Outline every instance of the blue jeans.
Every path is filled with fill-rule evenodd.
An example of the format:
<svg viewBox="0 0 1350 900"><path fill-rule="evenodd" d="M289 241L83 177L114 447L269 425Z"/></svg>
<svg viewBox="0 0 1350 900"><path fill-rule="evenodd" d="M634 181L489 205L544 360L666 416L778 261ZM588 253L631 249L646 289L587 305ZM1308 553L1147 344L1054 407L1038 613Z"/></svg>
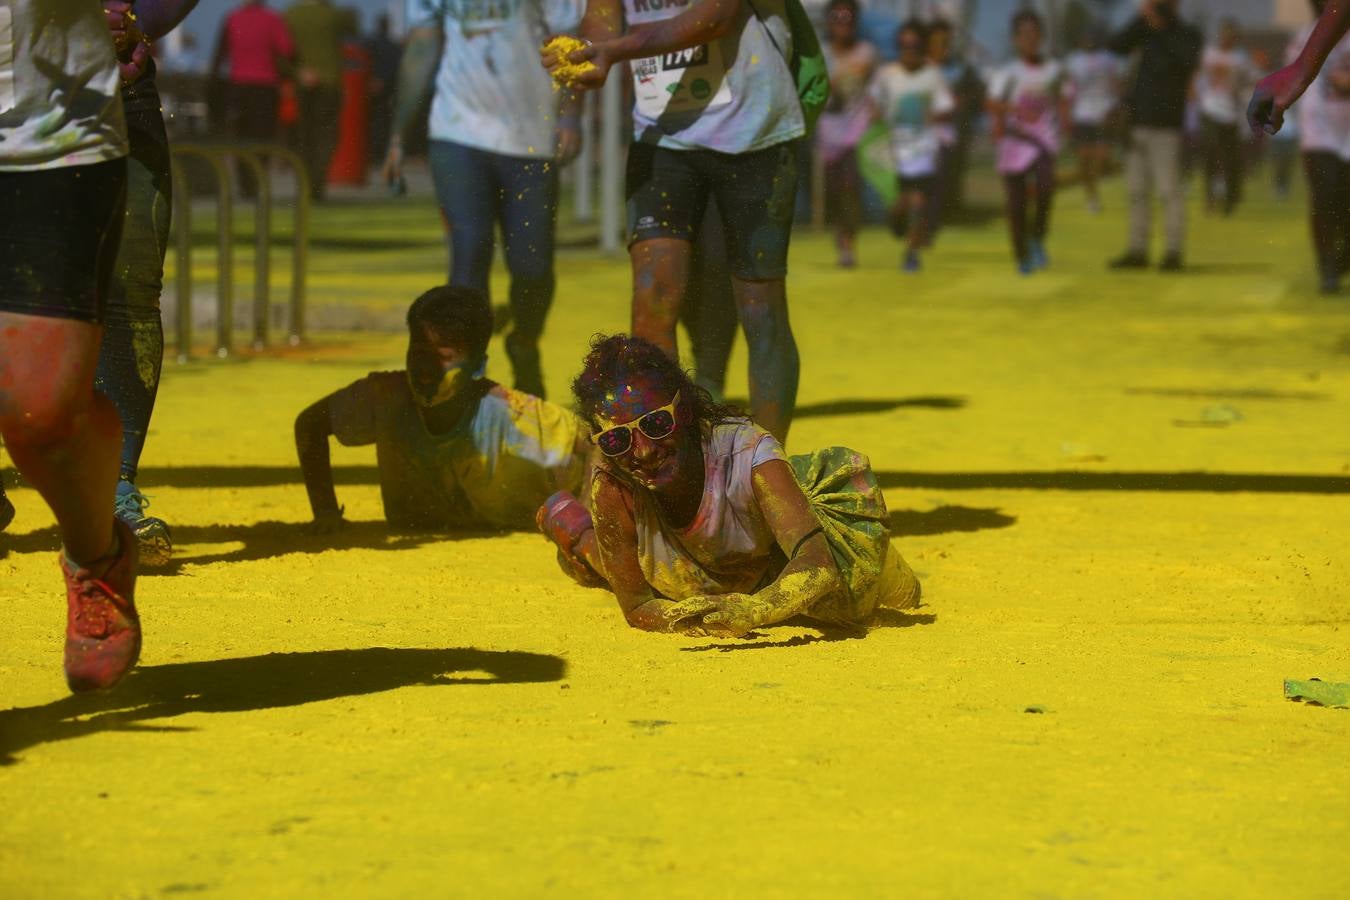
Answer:
<svg viewBox="0 0 1350 900"><path fill-rule="evenodd" d="M558 193L557 163L550 159L522 158L502 155L446 141L432 141L429 156L439 205L451 230L451 284L488 291L496 226L500 223L506 263L510 276L511 331L506 337L506 349L514 370L515 388L542 397L544 393L538 347L555 289L554 238Z"/></svg>

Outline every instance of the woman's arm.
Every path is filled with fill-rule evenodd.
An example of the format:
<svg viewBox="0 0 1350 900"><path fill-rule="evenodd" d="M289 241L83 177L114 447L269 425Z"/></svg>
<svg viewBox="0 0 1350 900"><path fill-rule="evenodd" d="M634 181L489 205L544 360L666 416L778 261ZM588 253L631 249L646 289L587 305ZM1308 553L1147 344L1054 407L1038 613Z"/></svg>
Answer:
<svg viewBox="0 0 1350 900"><path fill-rule="evenodd" d="M600 472L594 479L592 491L592 513L595 526L596 550L604 574L629 625L642 630L655 631L672 631L672 624L663 613L674 604L656 596L643 575L637 549L636 523L626 493L613 476Z"/></svg>
<svg viewBox="0 0 1350 900"><path fill-rule="evenodd" d="M752 483L757 500L780 548L788 558L787 564L774 582L753 595L735 594L693 598L673 606L665 615L673 621L701 616L700 627L709 634L739 636L761 626L781 621L806 611L819 602L847 589L814 512L787 462L774 459L753 469Z"/></svg>
<svg viewBox="0 0 1350 900"><path fill-rule="evenodd" d="M1317 77L1327 58L1350 28L1350 0L1330 0L1296 60L1261 80L1255 88L1247 110L1248 121L1253 130L1264 130L1269 134L1277 133L1282 124L1285 111L1296 102Z"/></svg>
<svg viewBox="0 0 1350 900"><path fill-rule="evenodd" d="M312 528L315 533L327 533L340 529L344 524L342 508L338 505L333 480L330 449L328 439L333 433L329 397L325 397L301 412L295 422L295 441L299 460L314 519Z"/></svg>
<svg viewBox="0 0 1350 900"><path fill-rule="evenodd" d="M408 34L400 63L390 141L381 175L387 183L393 183L402 177L403 143L432 86L443 48L443 34L439 25L423 25L415 28Z"/></svg>

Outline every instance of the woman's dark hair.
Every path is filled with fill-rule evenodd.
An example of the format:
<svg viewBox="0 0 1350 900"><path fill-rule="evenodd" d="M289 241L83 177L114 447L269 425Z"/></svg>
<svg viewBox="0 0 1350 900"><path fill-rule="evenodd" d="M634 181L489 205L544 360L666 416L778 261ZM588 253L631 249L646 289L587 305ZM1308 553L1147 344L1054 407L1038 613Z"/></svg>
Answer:
<svg viewBox="0 0 1350 900"><path fill-rule="evenodd" d="M648 341L624 334L610 335L596 334L593 338L581 372L572 382L572 391L580 414L593 428L597 426L595 412L606 397L612 395L618 383L637 374L642 374L673 395L677 390L680 394L682 405L688 405L694 421L708 425L743 416L743 412L734 407L716 402L708 391L696 385L687 373L663 351Z"/></svg>
<svg viewBox="0 0 1350 900"><path fill-rule="evenodd" d="M922 51L927 49L929 34L929 28L922 21L912 18L903 22L897 29L895 36L895 41L898 46L904 34L908 32L914 32L918 37L921 45L919 49Z"/></svg>
<svg viewBox="0 0 1350 900"><path fill-rule="evenodd" d="M1033 9L1027 8L1023 8L1013 15L1011 23L1011 31L1015 34L1023 24L1028 23L1034 24L1043 35L1045 31L1045 26L1043 17Z"/></svg>
<svg viewBox="0 0 1350 900"><path fill-rule="evenodd" d="M493 315L487 295L478 289L442 285L427 291L415 300L408 309L407 323L410 330L420 325L428 326L442 339L456 346L472 357L479 358L486 356L493 329Z"/></svg>
<svg viewBox="0 0 1350 900"><path fill-rule="evenodd" d="M936 33L942 32L949 33L953 32L953 26L947 19L939 17L934 19L929 23L928 30L930 36Z"/></svg>

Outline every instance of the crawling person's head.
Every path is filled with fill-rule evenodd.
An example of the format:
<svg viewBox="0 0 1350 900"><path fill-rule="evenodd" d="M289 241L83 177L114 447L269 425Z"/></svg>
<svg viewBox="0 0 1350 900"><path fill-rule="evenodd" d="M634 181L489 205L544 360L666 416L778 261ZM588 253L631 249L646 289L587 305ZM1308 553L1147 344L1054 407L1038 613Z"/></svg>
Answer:
<svg viewBox="0 0 1350 900"><path fill-rule="evenodd" d="M486 293L475 289L444 285L429 290L414 301L407 313L409 340L406 360L409 384L418 403L425 407L435 406L456 395L466 386L481 375L486 362L488 345L492 335L493 317Z"/></svg>
<svg viewBox="0 0 1350 900"><path fill-rule="evenodd" d="M640 487L659 492L668 489L702 457L699 451L703 429L740 414L718 403L659 348L645 340L625 335L597 335L572 387L578 411L592 428L593 438L610 466Z"/></svg>

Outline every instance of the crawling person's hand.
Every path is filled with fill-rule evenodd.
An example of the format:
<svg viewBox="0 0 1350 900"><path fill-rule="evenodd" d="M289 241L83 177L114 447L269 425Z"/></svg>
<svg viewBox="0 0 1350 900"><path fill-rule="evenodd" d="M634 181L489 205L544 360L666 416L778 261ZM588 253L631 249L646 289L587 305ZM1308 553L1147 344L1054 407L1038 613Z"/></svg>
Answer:
<svg viewBox="0 0 1350 900"><path fill-rule="evenodd" d="M772 610L770 604L752 595L734 593L722 595L709 595L692 597L674 604L663 612L673 631L684 631L695 630L711 636L726 637L739 637L767 623Z"/></svg>

